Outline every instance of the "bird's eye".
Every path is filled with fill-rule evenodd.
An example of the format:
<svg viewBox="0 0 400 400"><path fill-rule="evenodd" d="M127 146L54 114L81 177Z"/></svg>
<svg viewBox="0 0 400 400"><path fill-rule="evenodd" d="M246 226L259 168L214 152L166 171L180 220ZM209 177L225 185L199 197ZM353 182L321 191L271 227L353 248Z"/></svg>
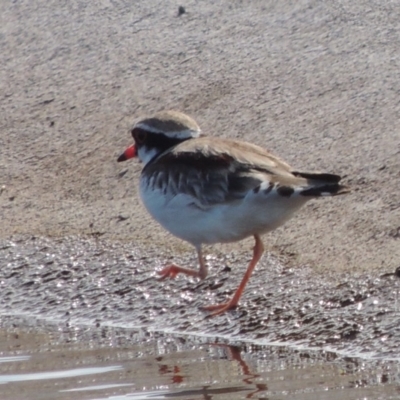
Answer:
<svg viewBox="0 0 400 400"><path fill-rule="evenodd" d="M147 132L144 130L136 128L135 127L132 131L132 135L134 139L137 144L143 144L146 139L147 135Z"/></svg>

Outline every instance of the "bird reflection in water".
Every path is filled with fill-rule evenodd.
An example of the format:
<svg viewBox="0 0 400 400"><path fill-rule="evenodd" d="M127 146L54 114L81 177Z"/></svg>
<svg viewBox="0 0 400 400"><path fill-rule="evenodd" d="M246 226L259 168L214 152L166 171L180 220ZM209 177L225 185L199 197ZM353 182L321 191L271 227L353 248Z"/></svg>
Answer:
<svg viewBox="0 0 400 400"><path fill-rule="evenodd" d="M251 399L256 397L254 396L269 389L264 382L255 382L260 375L252 372L252 369L246 361L241 357L241 348L238 346L234 346L226 344L209 344L213 347L217 346L225 354L221 354L221 359L225 359L238 365L240 370L241 381L246 385L237 386L219 387L218 383L213 376L213 384L202 386L198 388L188 388L181 391L174 391L166 395L166 397L180 396L201 396L205 400L215 399L215 396L244 391L250 391L244 398ZM190 373L183 373L184 366L180 365L172 365L161 363L164 357L160 356L155 359L159 362L159 375L170 375L170 380L171 384L176 384L189 383L188 380L192 381Z"/></svg>

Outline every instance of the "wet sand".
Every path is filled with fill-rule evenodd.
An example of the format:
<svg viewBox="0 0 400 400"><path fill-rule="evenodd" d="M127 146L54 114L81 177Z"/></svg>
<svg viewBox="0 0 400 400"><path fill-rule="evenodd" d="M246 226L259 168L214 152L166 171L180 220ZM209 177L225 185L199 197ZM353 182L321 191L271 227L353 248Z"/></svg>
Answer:
<svg viewBox="0 0 400 400"><path fill-rule="evenodd" d="M66 238L56 240L37 238L1 241L0 259L4 262L0 276L1 288L1 312L9 317L34 317L48 323L61 322L67 326L82 324L99 328L105 326L134 329L140 328L163 332L223 338L262 345L286 345L296 349L322 349L347 356L371 359L398 360L400 353L398 284L396 276L371 277L351 274L317 276L311 268L294 269L284 266L272 255L264 258L249 284L240 304L236 310L210 318L208 313L201 310L201 306L226 301L233 293L237 284L237 273L233 273L232 266L245 261L234 253L219 257L209 257L207 261L211 271L210 277L202 282L181 277L168 281L159 281L153 266L163 266L163 258L144 249L102 240ZM178 261L189 264L190 258L180 257Z"/></svg>

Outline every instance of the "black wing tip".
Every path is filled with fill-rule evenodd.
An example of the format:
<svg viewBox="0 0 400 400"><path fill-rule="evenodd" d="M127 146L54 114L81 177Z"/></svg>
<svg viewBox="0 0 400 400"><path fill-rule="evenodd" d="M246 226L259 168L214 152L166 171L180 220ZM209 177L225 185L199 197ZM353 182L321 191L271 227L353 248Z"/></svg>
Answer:
<svg viewBox="0 0 400 400"><path fill-rule="evenodd" d="M339 183L342 178L339 175L327 173L309 172L292 171L292 174L297 177L301 177L307 179L326 182L327 183Z"/></svg>
<svg viewBox="0 0 400 400"><path fill-rule="evenodd" d="M317 197L326 196L333 196L345 194L350 192L351 191L349 187L344 185L335 184L331 184L327 183L328 184L313 187L300 191L300 195L305 196Z"/></svg>

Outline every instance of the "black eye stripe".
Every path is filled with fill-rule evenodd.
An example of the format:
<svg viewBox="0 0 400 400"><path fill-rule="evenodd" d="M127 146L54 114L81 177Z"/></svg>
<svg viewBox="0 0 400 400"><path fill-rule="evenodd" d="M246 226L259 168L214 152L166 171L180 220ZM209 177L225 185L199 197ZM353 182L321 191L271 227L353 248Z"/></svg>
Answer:
<svg viewBox="0 0 400 400"><path fill-rule="evenodd" d="M148 133L147 131L140 128L133 128L131 132L132 136L136 143L141 144L145 142Z"/></svg>
<svg viewBox="0 0 400 400"><path fill-rule="evenodd" d="M143 129L137 127L132 129L131 133L133 138L137 144L141 144L145 143L147 147L154 148L159 148L162 152L190 138L183 139L175 138L171 138L162 133L149 132Z"/></svg>
<svg viewBox="0 0 400 400"><path fill-rule="evenodd" d="M145 141L146 137L146 133L144 132L137 132L136 134L136 138L139 143L143 143Z"/></svg>

